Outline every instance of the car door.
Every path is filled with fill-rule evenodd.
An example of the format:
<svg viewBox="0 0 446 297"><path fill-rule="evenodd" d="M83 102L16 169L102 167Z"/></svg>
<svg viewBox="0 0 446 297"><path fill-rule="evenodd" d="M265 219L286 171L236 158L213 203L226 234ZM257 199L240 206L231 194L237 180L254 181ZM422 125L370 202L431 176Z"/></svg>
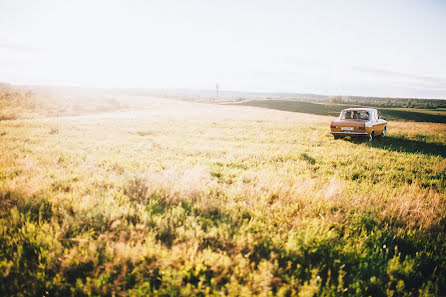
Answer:
<svg viewBox="0 0 446 297"><path fill-rule="evenodd" d="M377 120L377 115L375 111L370 111L370 118L372 129L373 130L375 135L379 135L380 134L379 130L379 126Z"/></svg>
<svg viewBox="0 0 446 297"><path fill-rule="evenodd" d="M375 135L381 135L383 132L385 124L385 121L381 119L379 115L379 111L375 111L374 114L375 112Z"/></svg>

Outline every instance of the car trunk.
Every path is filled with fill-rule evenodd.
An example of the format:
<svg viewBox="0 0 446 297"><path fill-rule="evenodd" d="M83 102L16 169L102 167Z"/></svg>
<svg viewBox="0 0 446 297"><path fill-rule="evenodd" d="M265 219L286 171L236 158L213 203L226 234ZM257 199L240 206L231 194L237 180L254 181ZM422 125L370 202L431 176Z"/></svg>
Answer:
<svg viewBox="0 0 446 297"><path fill-rule="evenodd" d="M331 130L334 132L342 132L340 131L346 132L350 131L355 132L365 132L365 122L361 120L336 120L338 121L333 121L331 125Z"/></svg>

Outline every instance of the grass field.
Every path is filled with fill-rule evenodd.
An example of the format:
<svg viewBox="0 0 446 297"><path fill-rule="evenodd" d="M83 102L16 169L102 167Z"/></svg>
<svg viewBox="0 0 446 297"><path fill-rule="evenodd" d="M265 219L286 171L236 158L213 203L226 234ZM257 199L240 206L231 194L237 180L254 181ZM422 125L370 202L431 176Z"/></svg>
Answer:
<svg viewBox="0 0 446 297"><path fill-rule="evenodd" d="M302 101L288 100L250 100L236 104L247 106L252 106L286 111L299 112L311 114L322 115L339 116L341 110L351 107L353 105L339 104L322 104ZM381 115L385 120L400 121L429 122L436 123L446 123L446 111L444 108L432 109L433 110L426 109L404 108L389 108L377 107Z"/></svg>
<svg viewBox="0 0 446 297"><path fill-rule="evenodd" d="M446 125L435 123L410 123L390 121L388 137L370 142L355 140L335 140L328 133L331 117L243 106L202 104L152 99L143 109L80 116L0 121L0 292L1 296L250 296L446 296Z"/></svg>

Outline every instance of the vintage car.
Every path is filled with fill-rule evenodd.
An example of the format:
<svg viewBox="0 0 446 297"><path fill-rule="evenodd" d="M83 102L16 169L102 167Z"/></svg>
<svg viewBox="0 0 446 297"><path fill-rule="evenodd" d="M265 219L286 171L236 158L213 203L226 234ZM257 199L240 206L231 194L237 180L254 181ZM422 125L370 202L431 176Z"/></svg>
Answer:
<svg viewBox="0 0 446 297"><path fill-rule="evenodd" d="M387 121L380 118L379 113L376 109L368 108L349 108L341 111L339 118L331 123L330 127L331 129L330 133L334 136L335 139L347 136L357 136L368 137L370 141L376 136L384 137L386 135L387 127Z"/></svg>

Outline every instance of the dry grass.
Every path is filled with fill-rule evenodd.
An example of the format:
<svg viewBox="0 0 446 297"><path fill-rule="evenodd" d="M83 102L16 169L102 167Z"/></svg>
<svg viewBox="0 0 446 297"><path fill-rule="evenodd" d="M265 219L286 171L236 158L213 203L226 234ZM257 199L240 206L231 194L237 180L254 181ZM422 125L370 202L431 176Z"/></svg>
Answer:
<svg viewBox="0 0 446 297"><path fill-rule="evenodd" d="M334 295L445 295L444 238L446 213L445 194L445 169L446 125L436 124L391 122L389 126L389 138L370 142L335 140L326 132L332 118L249 107L202 104L152 99L145 109L70 117L7 121L0 122L0 194L2 206L0 232L2 293L36 295L46 291L54 295L271 295L321 294Z"/></svg>

